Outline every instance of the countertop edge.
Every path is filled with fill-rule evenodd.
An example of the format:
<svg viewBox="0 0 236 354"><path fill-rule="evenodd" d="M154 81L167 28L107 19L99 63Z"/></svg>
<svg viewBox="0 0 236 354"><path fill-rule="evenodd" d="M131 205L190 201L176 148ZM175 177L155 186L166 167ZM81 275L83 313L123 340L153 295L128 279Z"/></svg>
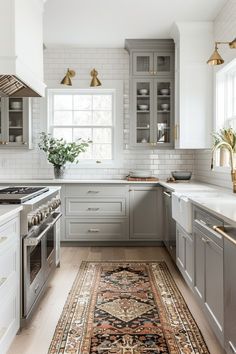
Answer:
<svg viewBox="0 0 236 354"><path fill-rule="evenodd" d="M11 218L10 217L15 215L19 213L23 208L23 206L21 205L14 206L12 205L0 205L0 225L7 219Z"/></svg>

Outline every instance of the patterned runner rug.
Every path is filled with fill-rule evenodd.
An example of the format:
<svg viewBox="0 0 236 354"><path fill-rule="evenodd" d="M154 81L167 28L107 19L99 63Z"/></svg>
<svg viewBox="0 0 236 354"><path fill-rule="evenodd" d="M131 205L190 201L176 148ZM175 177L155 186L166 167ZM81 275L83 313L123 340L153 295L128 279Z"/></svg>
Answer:
<svg viewBox="0 0 236 354"><path fill-rule="evenodd" d="M48 354L156 354L160 353L171 354L190 354L194 353L203 354L210 354L199 329L194 320L167 267L165 262L139 262L131 261L129 262L83 262L69 295L56 329L49 349Z"/></svg>

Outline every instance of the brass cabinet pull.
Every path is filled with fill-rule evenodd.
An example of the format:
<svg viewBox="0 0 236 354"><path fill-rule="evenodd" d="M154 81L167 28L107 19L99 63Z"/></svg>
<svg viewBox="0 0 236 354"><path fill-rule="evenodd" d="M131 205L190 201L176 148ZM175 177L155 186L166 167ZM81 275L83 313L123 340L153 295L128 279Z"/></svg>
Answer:
<svg viewBox="0 0 236 354"><path fill-rule="evenodd" d="M98 208L92 208L90 207L86 210L91 211L98 211L100 209Z"/></svg>
<svg viewBox="0 0 236 354"><path fill-rule="evenodd" d="M174 132L175 130L175 135L174 133L175 136L175 140L178 140L179 138L179 126L177 123L175 126Z"/></svg>
<svg viewBox="0 0 236 354"><path fill-rule="evenodd" d="M224 237L235 245L236 245L236 240L229 235L223 230L222 230L221 226L213 226L213 230L217 232L222 236Z"/></svg>
<svg viewBox="0 0 236 354"><path fill-rule="evenodd" d="M91 194L95 194L99 193L99 191L91 190L90 190L86 193Z"/></svg>

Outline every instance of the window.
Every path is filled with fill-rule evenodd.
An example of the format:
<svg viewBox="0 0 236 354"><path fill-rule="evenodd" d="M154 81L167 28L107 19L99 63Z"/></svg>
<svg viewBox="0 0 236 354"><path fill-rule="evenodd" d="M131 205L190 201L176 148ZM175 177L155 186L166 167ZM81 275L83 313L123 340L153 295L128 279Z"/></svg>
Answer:
<svg viewBox="0 0 236 354"><path fill-rule="evenodd" d="M236 131L236 58L227 65L216 73L216 93L215 97L216 107L216 118L214 130L218 131L223 128L232 128ZM229 153L226 149L216 151L215 157L216 165L214 169L219 172L227 172L230 167L230 158Z"/></svg>
<svg viewBox="0 0 236 354"><path fill-rule="evenodd" d="M118 123L122 118L118 109L116 108L119 95L115 89L102 89L90 89L84 90L80 89L54 90L49 90L49 129L51 134L57 138L62 138L69 142L78 140L80 138L85 140L90 139L92 142L87 150L79 156L80 162L88 163L111 163L118 159L118 151L117 146L121 147L121 125Z"/></svg>
<svg viewBox="0 0 236 354"><path fill-rule="evenodd" d="M215 130L218 130L223 127L231 127L236 129L236 59L235 59L221 70L217 72L216 77L216 119Z"/></svg>

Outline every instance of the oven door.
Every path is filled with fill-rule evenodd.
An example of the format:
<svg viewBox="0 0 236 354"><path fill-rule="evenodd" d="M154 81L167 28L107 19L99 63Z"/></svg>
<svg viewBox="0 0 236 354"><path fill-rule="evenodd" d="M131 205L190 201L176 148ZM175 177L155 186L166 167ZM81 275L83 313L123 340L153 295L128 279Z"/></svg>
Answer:
<svg viewBox="0 0 236 354"><path fill-rule="evenodd" d="M36 301L39 296L50 273L56 267L55 246L56 239L55 226L56 222L58 221L62 214L58 212L54 212L47 221L47 222L42 225L23 239L23 317L28 317Z"/></svg>

